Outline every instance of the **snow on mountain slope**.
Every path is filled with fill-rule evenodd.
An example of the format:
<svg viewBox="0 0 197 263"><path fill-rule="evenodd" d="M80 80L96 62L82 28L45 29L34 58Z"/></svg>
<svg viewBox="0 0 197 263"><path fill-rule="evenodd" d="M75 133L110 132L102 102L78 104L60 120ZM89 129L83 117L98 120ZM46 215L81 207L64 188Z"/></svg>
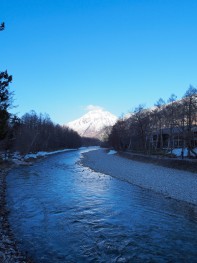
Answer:
<svg viewBox="0 0 197 263"><path fill-rule="evenodd" d="M89 107L91 110L80 118L71 122L68 123L67 126L72 129L78 132L81 136L86 137L90 137L99 138L101 133L106 126L112 126L116 123L117 119L117 117L112 114L111 113L106 111L99 107L92 107Z"/></svg>

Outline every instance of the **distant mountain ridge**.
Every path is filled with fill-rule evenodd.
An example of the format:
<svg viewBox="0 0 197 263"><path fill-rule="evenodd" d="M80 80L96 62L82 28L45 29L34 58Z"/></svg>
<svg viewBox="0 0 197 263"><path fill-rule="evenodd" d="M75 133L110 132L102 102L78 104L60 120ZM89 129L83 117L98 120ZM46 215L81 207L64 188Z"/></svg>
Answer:
<svg viewBox="0 0 197 263"><path fill-rule="evenodd" d="M117 117L109 112L102 109L103 108L97 107L92 107L92 109L87 113L80 118L75 120L68 123L67 124L68 127L78 132L80 136L87 137L95 138L99 138L99 140L105 126L106 127L113 126L116 122L117 121Z"/></svg>

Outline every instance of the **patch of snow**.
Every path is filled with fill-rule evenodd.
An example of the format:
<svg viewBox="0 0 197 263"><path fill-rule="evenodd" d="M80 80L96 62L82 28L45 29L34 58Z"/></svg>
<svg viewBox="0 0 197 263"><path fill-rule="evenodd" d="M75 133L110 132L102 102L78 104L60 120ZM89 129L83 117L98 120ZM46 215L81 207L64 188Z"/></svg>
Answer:
<svg viewBox="0 0 197 263"><path fill-rule="evenodd" d="M176 148L172 150L172 153L178 157L180 157L182 152L182 148ZM186 157L188 156L188 150L186 147L183 151L183 156ZM197 154L197 148L194 148L193 151L195 151ZM191 154L190 152L191 156L195 156L191 151Z"/></svg>
<svg viewBox="0 0 197 263"><path fill-rule="evenodd" d="M108 153L109 155L116 154L118 152L114 150L110 150Z"/></svg>
<svg viewBox="0 0 197 263"><path fill-rule="evenodd" d="M27 154L23 157L25 161L26 160L30 158L34 158L35 159L37 158L46 156L58 153L60 153L74 150L76 149L62 149L64 150L60 150L49 152L40 151L36 153L31 153Z"/></svg>
<svg viewBox="0 0 197 263"><path fill-rule="evenodd" d="M182 152L182 148L176 148L172 150L172 154L177 155L175 156L180 157ZM186 147L183 151L183 156L186 157L187 157L188 153L188 151Z"/></svg>
<svg viewBox="0 0 197 263"><path fill-rule="evenodd" d="M197 154L197 147L192 150ZM193 156L196 156L191 152L190 154Z"/></svg>
<svg viewBox="0 0 197 263"><path fill-rule="evenodd" d="M22 156L19 152L15 152L5 156L5 154L4 153L0 153L0 157L5 161L5 160L9 160L16 164L20 165L21 164L27 164L27 162L26 161L31 158L34 159L36 159L40 157L44 157L46 156L55 154L64 152L76 150L77 149L64 149L62 150L58 150L49 152L41 151L40 151L36 153L30 153L23 155Z"/></svg>

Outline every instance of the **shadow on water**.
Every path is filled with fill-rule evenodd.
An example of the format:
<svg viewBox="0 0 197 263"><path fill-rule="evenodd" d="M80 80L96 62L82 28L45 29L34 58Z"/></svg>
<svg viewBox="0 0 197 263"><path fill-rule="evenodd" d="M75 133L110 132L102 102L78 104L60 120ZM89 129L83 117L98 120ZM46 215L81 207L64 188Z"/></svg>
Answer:
<svg viewBox="0 0 197 263"><path fill-rule="evenodd" d="M197 262L197 212L196 207L164 197L160 195L118 180L107 175L96 173L77 164L81 150L51 156L28 167L21 167L11 171L7 179L8 189L7 193L8 205L10 209L10 223L22 250L27 251L36 263L89 262Z"/></svg>

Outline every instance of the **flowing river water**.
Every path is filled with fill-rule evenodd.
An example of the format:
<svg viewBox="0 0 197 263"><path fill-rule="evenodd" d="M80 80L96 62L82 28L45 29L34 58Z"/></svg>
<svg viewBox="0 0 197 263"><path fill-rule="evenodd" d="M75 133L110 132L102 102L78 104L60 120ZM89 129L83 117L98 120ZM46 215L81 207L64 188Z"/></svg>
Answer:
<svg viewBox="0 0 197 263"><path fill-rule="evenodd" d="M109 176L94 172L87 168L82 167L78 163L82 152L87 151L83 149L59 154L51 156L37 162L31 166L17 168L11 171L7 179L7 199L10 212L9 219L12 229L22 251L27 251L28 255L37 263L90 262L197 262L197 211L195 207L167 198L155 193L116 179Z"/></svg>

